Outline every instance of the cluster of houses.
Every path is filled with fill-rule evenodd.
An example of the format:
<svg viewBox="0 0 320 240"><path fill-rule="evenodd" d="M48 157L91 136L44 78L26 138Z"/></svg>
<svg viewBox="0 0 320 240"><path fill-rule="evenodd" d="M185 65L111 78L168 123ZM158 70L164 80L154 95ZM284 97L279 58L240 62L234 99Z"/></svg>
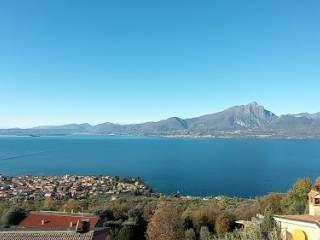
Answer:
<svg viewBox="0 0 320 240"><path fill-rule="evenodd" d="M125 193L144 194L149 191L148 187L138 179L133 178L127 179L121 179L117 177L105 176L74 176L66 175L64 176L24 176L14 177L0 176L0 200L15 201L19 201L31 199L38 199L40 200L50 196L53 199L67 199L71 197L78 199L86 199L90 197L100 196L104 194L118 194Z"/></svg>

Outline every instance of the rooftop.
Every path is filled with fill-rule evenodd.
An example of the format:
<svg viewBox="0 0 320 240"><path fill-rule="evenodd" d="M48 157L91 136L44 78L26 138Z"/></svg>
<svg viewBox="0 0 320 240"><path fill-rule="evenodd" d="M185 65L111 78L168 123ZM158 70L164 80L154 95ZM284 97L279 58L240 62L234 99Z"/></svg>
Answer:
<svg viewBox="0 0 320 240"><path fill-rule="evenodd" d="M309 197L313 198L319 195L320 195L320 192L318 190L312 189L308 194Z"/></svg>
<svg viewBox="0 0 320 240"><path fill-rule="evenodd" d="M304 215L275 215L276 218L278 218L290 220L304 222L312 223L317 224L320 228L320 216L306 215L306 214Z"/></svg>
<svg viewBox="0 0 320 240"><path fill-rule="evenodd" d="M89 222L91 229L95 227L99 219L99 217L93 215L87 214L76 214L56 212L30 212L26 218L19 223L19 227L29 228L46 229L66 229L75 228L78 222L84 221Z"/></svg>

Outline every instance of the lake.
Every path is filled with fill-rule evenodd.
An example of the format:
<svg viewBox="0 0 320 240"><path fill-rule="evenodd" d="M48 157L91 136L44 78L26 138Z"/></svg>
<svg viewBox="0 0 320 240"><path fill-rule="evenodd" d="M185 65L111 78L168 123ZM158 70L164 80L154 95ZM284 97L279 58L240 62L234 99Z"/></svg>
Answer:
<svg viewBox="0 0 320 240"><path fill-rule="evenodd" d="M147 137L90 136L82 136L26 137L0 136L0 174L7 175L62 175L66 174L93 175L138 176L145 180L154 190L168 194L176 192L191 195L222 195L248 197L265 194L270 192L286 191L298 177L308 176L314 179L320 174L320 140L286 140L264 139L194 139Z"/></svg>

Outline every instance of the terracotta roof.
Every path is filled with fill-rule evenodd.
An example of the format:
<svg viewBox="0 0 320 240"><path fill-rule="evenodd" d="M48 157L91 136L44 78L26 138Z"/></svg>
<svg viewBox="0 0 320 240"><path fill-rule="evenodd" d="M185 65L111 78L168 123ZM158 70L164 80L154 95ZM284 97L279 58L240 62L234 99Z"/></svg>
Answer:
<svg viewBox="0 0 320 240"><path fill-rule="evenodd" d="M319 195L320 195L320 192L316 190L312 189L308 194L309 197L313 198Z"/></svg>
<svg viewBox="0 0 320 240"><path fill-rule="evenodd" d="M87 221L90 223L90 227L91 229L95 227L99 219L97 216L91 215L87 215L71 214L55 212L30 212L26 218L20 222L19 227L31 228L44 229L66 229L75 228L78 221L80 222L83 221ZM72 226L71 228L71 224L72 222Z"/></svg>
<svg viewBox="0 0 320 240"><path fill-rule="evenodd" d="M86 233L82 233L63 231L65 232L59 231L54 231L48 232L50 231L40 232L42 231L38 232L0 232L0 239L13 240L92 240L94 235L93 231L91 231Z"/></svg>
<svg viewBox="0 0 320 240"><path fill-rule="evenodd" d="M318 225L320 228L320 216L304 215L275 215L276 218L281 218L289 220L299 221L303 222L314 223Z"/></svg>

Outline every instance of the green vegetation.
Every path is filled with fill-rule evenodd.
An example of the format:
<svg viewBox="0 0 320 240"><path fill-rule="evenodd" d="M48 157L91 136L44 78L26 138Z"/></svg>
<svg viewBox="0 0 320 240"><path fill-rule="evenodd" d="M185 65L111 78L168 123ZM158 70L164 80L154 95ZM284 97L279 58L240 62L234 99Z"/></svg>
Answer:
<svg viewBox="0 0 320 240"><path fill-rule="evenodd" d="M306 212L307 208L307 195L310 191L312 187L312 183L310 179L308 178L302 178L298 180L297 180L293 187L289 190L287 194L283 199L282 201L283 211L289 214L302 214Z"/></svg>
<svg viewBox="0 0 320 240"><path fill-rule="evenodd" d="M65 200L54 200L50 198L43 200L29 200L22 203L14 203L0 202L0 225L4 226L15 225L24 217L27 212L32 210L81 211L94 213L102 217L99 226L108 226L111 230L111 234L108 239L123 240L129 240L133 239L142 240L177 240L181 239L192 240L231 240L235 239L258 240L263 239L276 240L280 239L273 217L274 214L303 213L307 210L307 194L311 188L311 181L307 177L298 180L286 194L274 193L252 199L233 198L225 197L209 198L174 196L160 196L156 195L148 196L119 196L115 198L105 196L84 200L71 199ZM235 224L235 220L250 220L259 213L266 216L261 224L255 224L242 230ZM318 185L320 186L320 179Z"/></svg>
<svg viewBox="0 0 320 240"><path fill-rule="evenodd" d="M11 207L1 215L1 224L6 227L10 226L11 225L16 225L25 217L27 212L24 209L16 207Z"/></svg>

